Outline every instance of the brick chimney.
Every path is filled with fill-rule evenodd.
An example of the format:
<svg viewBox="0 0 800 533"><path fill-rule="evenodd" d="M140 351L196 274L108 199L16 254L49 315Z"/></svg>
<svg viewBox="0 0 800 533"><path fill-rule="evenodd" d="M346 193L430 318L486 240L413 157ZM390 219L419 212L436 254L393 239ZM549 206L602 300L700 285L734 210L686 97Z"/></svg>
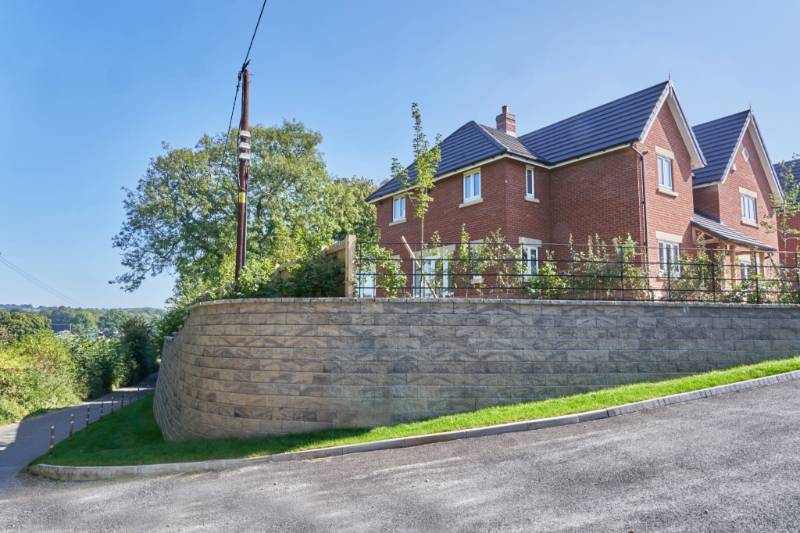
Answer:
<svg viewBox="0 0 800 533"><path fill-rule="evenodd" d="M510 135L516 137L516 126L515 115L509 112L507 105L503 105L501 114L497 115L496 120L496 125L497 129Z"/></svg>

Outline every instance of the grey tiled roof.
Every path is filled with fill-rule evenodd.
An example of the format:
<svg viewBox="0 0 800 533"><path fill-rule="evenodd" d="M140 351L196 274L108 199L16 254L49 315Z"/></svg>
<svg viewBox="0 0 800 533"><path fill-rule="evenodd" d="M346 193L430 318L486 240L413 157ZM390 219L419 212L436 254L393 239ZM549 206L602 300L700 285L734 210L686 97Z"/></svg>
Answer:
<svg viewBox="0 0 800 533"><path fill-rule="evenodd" d="M442 141L441 146L441 161L437 171L437 176L473 163L504 153L510 153L533 159L533 155L513 137L492 128L480 125L472 120L462 126ZM402 189L402 184L394 177L382 185L366 199L370 201L393 193ZM407 169L409 181L413 182L416 176L414 165L410 165Z"/></svg>
<svg viewBox="0 0 800 533"><path fill-rule="evenodd" d="M800 159L796 159L774 164L774 170L784 188L791 185L786 183L789 176L787 174L791 173L791 176L794 180L796 182L800 181Z"/></svg>
<svg viewBox="0 0 800 533"><path fill-rule="evenodd" d="M509 153L532 159L539 159L516 137L508 134L497 129L485 125L479 124L480 127L490 135L498 142L505 147Z"/></svg>
<svg viewBox="0 0 800 533"><path fill-rule="evenodd" d="M666 81L621 98L521 136L520 141L529 149L551 164L555 164L612 147L639 140L655 107L670 82Z"/></svg>
<svg viewBox="0 0 800 533"><path fill-rule="evenodd" d="M747 236L720 222L698 213L694 213L692 217L692 224L714 236L722 240L755 247L764 250L774 251L774 248L758 240Z"/></svg>
<svg viewBox="0 0 800 533"><path fill-rule="evenodd" d="M669 86L669 82L663 82L653 86L563 120L517 138L490 127L470 121L445 138L441 144L442 160L437 171L437 176L482 160L502 154L510 154L548 164L555 164L639 139L665 89ZM366 201L371 201L398 191L403 188L397 179L391 179L380 186ZM414 183L414 169L412 164L408 169L409 181Z"/></svg>
<svg viewBox="0 0 800 533"><path fill-rule="evenodd" d="M692 128L706 159L706 166L693 171L693 184L699 185L722 180L731 158L735 151L740 137L750 115L752 111L748 110L697 125Z"/></svg>

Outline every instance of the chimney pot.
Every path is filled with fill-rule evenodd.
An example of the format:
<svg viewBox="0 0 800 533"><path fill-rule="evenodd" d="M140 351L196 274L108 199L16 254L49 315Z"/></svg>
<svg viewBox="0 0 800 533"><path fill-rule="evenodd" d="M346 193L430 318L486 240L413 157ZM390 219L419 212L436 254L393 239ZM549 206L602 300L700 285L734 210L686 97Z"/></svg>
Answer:
<svg viewBox="0 0 800 533"><path fill-rule="evenodd" d="M516 126L515 115L508 110L508 105L503 105L501 108L502 112L496 118L496 128L505 133L516 137Z"/></svg>

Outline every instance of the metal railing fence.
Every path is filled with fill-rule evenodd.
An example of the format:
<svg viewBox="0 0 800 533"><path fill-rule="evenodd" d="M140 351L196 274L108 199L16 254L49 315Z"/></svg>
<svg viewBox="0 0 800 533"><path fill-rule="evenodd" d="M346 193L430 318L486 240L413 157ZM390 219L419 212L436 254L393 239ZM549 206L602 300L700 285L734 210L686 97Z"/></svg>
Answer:
<svg viewBox="0 0 800 533"><path fill-rule="evenodd" d="M797 255L766 251L711 248L645 247L628 243L600 244L502 243L384 243L380 247L373 243L357 243L355 262L355 295L362 297L408 297L431 298L467 297L608 300L692 301L762 303L800 303L800 272Z"/></svg>

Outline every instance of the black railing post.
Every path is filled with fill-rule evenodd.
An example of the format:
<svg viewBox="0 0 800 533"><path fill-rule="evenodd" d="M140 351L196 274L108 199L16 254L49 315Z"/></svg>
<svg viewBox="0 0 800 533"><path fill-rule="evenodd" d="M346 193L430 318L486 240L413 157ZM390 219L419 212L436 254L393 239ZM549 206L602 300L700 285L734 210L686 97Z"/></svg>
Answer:
<svg viewBox="0 0 800 533"><path fill-rule="evenodd" d="M711 277L712 297L712 301L716 303L717 299L716 292L716 266L713 260L711 262Z"/></svg>
<svg viewBox="0 0 800 533"><path fill-rule="evenodd" d="M624 274L625 266L624 251L624 247L620 246L618 251L620 263L620 288L622 295L622 299L625 300L625 285Z"/></svg>
<svg viewBox="0 0 800 533"><path fill-rule="evenodd" d="M759 278L758 273L754 278L755 283L755 287L756 303L759 304L761 303L759 285Z"/></svg>
<svg viewBox="0 0 800 533"><path fill-rule="evenodd" d="M667 281L668 301L672 301L671 286L671 272L672 268L671 263L671 252L666 254L667 272Z"/></svg>

